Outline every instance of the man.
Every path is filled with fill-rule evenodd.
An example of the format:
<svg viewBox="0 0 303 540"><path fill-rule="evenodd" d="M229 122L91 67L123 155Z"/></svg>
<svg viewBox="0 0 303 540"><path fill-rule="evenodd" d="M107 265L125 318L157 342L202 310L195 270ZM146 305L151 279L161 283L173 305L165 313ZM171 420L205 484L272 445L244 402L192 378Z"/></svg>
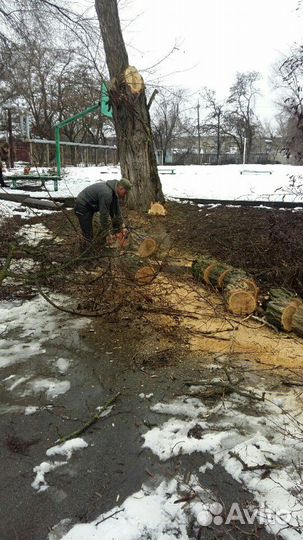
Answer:
<svg viewBox="0 0 303 540"><path fill-rule="evenodd" d="M76 199L75 212L78 218L83 235L87 241L92 241L93 237L93 216L95 212L99 212L100 216L101 230L103 241L107 239L112 239L111 234L118 235L124 228L123 220L119 201L124 200L131 188L131 183L126 179L122 178L121 180L110 180L106 182L98 182L87 187L79 193Z"/></svg>

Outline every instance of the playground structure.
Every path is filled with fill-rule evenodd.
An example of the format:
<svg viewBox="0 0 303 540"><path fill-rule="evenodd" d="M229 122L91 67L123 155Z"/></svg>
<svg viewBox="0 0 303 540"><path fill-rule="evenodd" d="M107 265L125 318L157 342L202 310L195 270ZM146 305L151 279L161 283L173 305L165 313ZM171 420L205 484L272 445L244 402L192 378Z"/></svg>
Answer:
<svg viewBox="0 0 303 540"><path fill-rule="evenodd" d="M55 156L57 172L49 174L43 173L38 175L34 174L17 174L9 176L15 189L18 181L23 181L40 180L43 187L48 179L54 181L54 191L58 191L58 183L61 178L61 169L65 162L66 155L65 148L69 148L73 153L72 161L76 162L80 153L81 160L86 166L93 161L97 165L100 161L100 150L104 150L103 159L106 165L110 151L114 151L116 161L116 147L112 146L73 142L61 141L60 133L62 128L69 124L85 117L90 114L99 110L102 115L107 117L112 118L112 114L107 87L103 82L101 89L101 100L75 115L62 121L55 126L55 141L39 139L30 139L26 141L29 145L29 149L30 161L33 162L33 145L45 145L46 161L47 166L50 166L50 145L55 145ZM93 159L90 159L92 152L94 153Z"/></svg>

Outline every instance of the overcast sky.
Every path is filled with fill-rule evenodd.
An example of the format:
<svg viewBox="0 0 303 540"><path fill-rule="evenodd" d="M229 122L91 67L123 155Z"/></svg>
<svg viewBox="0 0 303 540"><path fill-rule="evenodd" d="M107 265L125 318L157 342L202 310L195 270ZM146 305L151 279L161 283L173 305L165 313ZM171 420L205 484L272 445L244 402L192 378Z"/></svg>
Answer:
<svg viewBox="0 0 303 540"><path fill-rule="evenodd" d="M303 15L296 12L297 0L128 0L120 3L120 17L129 54L130 64L142 70L151 66L167 54L176 43L178 50L159 66L162 84L187 88L192 92L197 92L205 86L215 89L222 100L225 97L237 71L242 72L253 70L261 72L263 80L260 86L264 96L259 102L259 113L264 118L272 116L273 112L272 98L273 96L270 81L272 65L288 52L293 43L303 43ZM148 77L150 82L156 82L156 76Z"/></svg>

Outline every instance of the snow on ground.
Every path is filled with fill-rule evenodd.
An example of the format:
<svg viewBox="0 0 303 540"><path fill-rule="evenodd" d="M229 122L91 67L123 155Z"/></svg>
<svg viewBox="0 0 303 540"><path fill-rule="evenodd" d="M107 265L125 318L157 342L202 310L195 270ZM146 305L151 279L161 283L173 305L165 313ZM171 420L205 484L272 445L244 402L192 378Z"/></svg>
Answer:
<svg viewBox="0 0 303 540"><path fill-rule="evenodd" d="M50 360L46 354L46 346L53 343L64 334L70 335L72 330L79 330L89 323L88 319L72 318L48 304L41 296L37 295L33 300L19 301L0 301L0 369L10 368L10 375L3 378L1 382L9 392L18 392L18 395L25 396L41 394L45 394L48 400L53 400L59 395L66 392L70 389L70 382L61 378L62 374L67 371L70 360L56 357ZM51 361L53 367L58 373L60 380L55 377L50 377L43 375L47 369L46 361ZM65 303L69 300L59 294L56 298L57 302ZM17 372L19 364L24 364L21 375ZM31 363L27 371L26 363Z"/></svg>
<svg viewBox="0 0 303 540"><path fill-rule="evenodd" d="M158 485L154 488L145 485L137 492L130 497L121 505L100 516L93 523L76 525L64 536L62 540L115 540L119 539L128 540L139 540L143 539L154 540L174 540L178 538L185 540L189 538L186 531L190 514L196 515L204 509L204 501L209 501L209 504L215 504L212 495L197 484L197 479L193 476L185 485L180 478L159 481ZM183 490L187 492L190 488L197 493L201 500L183 509L181 504L175 504L178 498L177 494Z"/></svg>
<svg viewBox="0 0 303 540"><path fill-rule="evenodd" d="M298 177L303 174L303 166L279 165L251 165L193 166L173 166L174 174L169 174L172 167L165 166L160 168L160 176L164 193L167 198L174 197L187 197L209 199L244 200L273 201L291 201L303 202L303 189L293 184L293 177ZM53 180L46 182L46 189L32 193L26 190L21 193L39 197L74 197L87 186L95 182L121 178L120 166L90 166L88 167L70 167L66 168L62 179L59 183L59 192L54 192ZM46 213L49 211L33 209L23 209L20 204L6 201L0 201L1 215L5 217L18 214L25 218ZM8 188L0 188L3 192L15 194L16 190ZM9 180L9 172L6 179Z"/></svg>
<svg viewBox="0 0 303 540"><path fill-rule="evenodd" d="M36 475L34 480L32 483L32 487L40 493L45 491L49 487L45 478L45 475L59 467L66 465L71 458L74 452L88 447L88 444L81 438L74 438L63 443L59 445L49 448L46 453L47 457L52 457L60 455L67 459L64 461L43 461L39 466L34 467L33 471Z"/></svg>
<svg viewBox="0 0 303 540"><path fill-rule="evenodd" d="M299 406L293 394L286 395L268 392L265 401L257 402L251 413L242 411L246 399L234 396L213 407L207 407L207 412L201 415L198 421L192 419L192 402L186 398L181 398L173 403L156 405L152 410L170 415L173 406L176 415L179 406L179 415L184 418L171 417L160 426L152 429L145 436L144 447L150 449L163 461L180 454L190 454L194 452L207 452L213 456L214 464L220 464L237 481L242 484L253 494L259 509L263 509L258 515L259 521L264 522L268 530L288 540L296 540L302 537L301 532L296 530L303 528L303 503L302 496L301 459L303 448L303 417L298 415ZM198 439L188 436L189 430L198 424L203 435ZM273 521L268 523L264 517L265 508ZM188 404L188 414L185 413L184 404ZM260 388L257 395L261 395Z"/></svg>
<svg viewBox="0 0 303 540"><path fill-rule="evenodd" d="M53 236L52 232L46 227L41 223L30 224L30 225L26 224L21 227L18 232L18 237L20 237L20 242L26 244L30 246L35 247L43 240L50 240Z"/></svg>
<svg viewBox="0 0 303 540"><path fill-rule="evenodd" d="M175 456L190 454L194 452L201 452L209 459L197 471L193 470L190 478L186 480L179 475L172 479L155 478L124 501L91 523L74 525L62 540L118 540L123 530L123 540L172 540L176 538L189 540L187 527L193 518L197 526L215 528L225 523L230 524L234 521L238 527L245 524L260 522L270 533L279 534L286 540L298 540L302 538L303 514L301 467L301 459L303 447L303 418L298 416L297 396L292 392L288 393L268 392L264 401L248 402L246 398L234 394L214 406L188 396L180 397L169 403L159 403L150 408L165 417L165 421L145 434L143 447L151 450L163 462ZM231 502L230 508L222 508L220 493L213 493L203 487L203 474L219 465L223 466L228 474L254 495L255 505L244 508ZM184 505L184 495L193 494ZM194 429L199 431L199 436L193 435ZM262 389L258 388L258 395L262 396Z"/></svg>

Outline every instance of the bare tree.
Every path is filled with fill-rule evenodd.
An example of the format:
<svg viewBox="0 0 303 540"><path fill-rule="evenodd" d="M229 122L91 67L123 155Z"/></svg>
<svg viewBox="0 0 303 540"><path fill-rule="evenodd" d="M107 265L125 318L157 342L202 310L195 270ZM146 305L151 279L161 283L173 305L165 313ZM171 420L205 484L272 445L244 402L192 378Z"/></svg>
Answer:
<svg viewBox="0 0 303 540"><path fill-rule="evenodd" d="M218 102L215 91L205 87L202 93L202 98L204 105L206 114L204 131L205 129L209 133L215 133L216 137L216 150L217 164L220 164L221 153L222 139L222 117L224 110L224 105Z"/></svg>
<svg viewBox="0 0 303 540"><path fill-rule="evenodd" d="M255 103L256 97L259 93L256 83L260 78L260 74L256 72L249 72L247 73L237 73L235 82L231 87L227 102L227 107L223 116L223 124L222 128L224 133L230 136L234 141L241 155L244 153L244 141L246 138L247 148L247 161L249 159L256 131L259 124L255 111Z"/></svg>
<svg viewBox="0 0 303 540"><path fill-rule="evenodd" d="M168 150L171 150L174 143L184 136L188 134L188 128L186 124L186 120L182 114L182 109L186 101L184 91L180 90L175 91L168 89L158 94L153 105L151 116L152 118L152 128L157 149L161 149L163 153L163 162L165 165Z"/></svg>
<svg viewBox="0 0 303 540"><path fill-rule="evenodd" d="M282 98L280 102L281 114L286 124L286 137L285 152L288 157L292 157L295 162L302 163L303 157L303 46L293 48L290 54L276 70L276 84L282 92Z"/></svg>

